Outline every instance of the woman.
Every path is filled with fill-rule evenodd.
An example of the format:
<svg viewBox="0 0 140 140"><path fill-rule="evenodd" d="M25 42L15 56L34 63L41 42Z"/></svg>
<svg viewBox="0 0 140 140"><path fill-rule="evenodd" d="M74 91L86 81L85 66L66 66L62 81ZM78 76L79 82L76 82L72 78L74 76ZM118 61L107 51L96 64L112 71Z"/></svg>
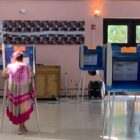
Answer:
<svg viewBox="0 0 140 140"><path fill-rule="evenodd" d="M33 73L30 66L27 64L23 62L23 52L19 51L17 51L13 53L12 57L11 62L3 72L3 77L8 78L8 83L7 98L8 102L7 111L7 115L12 123L19 126L18 132L20 135L25 133L26 131L27 133L27 127L26 129L25 123L30 117L30 115L33 110L33 103L35 95L35 89L32 83Z"/></svg>

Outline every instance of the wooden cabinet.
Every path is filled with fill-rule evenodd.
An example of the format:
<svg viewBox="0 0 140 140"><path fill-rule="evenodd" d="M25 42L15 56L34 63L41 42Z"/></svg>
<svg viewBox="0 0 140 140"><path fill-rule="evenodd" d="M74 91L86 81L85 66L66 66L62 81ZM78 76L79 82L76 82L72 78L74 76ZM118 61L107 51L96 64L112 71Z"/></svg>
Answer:
<svg viewBox="0 0 140 140"><path fill-rule="evenodd" d="M48 99L53 99L59 97L60 89L60 66L49 66L39 65L41 66L36 66L35 82L37 94L37 98Z"/></svg>

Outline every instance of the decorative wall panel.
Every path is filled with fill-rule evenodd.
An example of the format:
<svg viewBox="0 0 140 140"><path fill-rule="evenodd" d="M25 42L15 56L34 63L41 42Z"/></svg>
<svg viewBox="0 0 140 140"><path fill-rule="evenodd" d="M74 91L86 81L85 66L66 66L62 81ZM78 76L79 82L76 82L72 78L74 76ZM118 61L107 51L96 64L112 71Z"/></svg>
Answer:
<svg viewBox="0 0 140 140"><path fill-rule="evenodd" d="M3 21L3 29L4 35L3 37L4 43L9 44L51 44L55 45L60 44L65 45L63 44L68 44L72 45L75 44L79 45L84 44L84 35L85 25L84 21Z"/></svg>

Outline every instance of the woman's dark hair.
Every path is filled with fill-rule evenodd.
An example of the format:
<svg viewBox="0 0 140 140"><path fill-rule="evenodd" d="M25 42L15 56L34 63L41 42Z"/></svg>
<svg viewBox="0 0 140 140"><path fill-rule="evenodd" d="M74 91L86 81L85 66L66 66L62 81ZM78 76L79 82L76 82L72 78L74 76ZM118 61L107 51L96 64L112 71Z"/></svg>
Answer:
<svg viewBox="0 0 140 140"><path fill-rule="evenodd" d="M23 52L19 51L17 51L13 53L14 58L15 56L16 61L23 61Z"/></svg>
<svg viewBox="0 0 140 140"><path fill-rule="evenodd" d="M23 53L19 53L16 58L17 61L23 61Z"/></svg>

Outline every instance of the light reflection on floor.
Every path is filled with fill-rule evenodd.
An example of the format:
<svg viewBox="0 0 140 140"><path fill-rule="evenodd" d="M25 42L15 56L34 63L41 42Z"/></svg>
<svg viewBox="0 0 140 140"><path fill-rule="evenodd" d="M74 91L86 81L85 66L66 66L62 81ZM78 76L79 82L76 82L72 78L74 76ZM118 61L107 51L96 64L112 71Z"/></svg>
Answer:
<svg viewBox="0 0 140 140"><path fill-rule="evenodd" d="M140 123L140 98L138 95L135 102L135 96L116 96L115 100L114 109L113 126L113 131L111 136L119 140L138 140L140 137L139 125ZM134 114L131 113L134 111ZM131 119L132 116L132 121Z"/></svg>
<svg viewBox="0 0 140 140"><path fill-rule="evenodd" d="M17 128L10 123L6 116L4 122L4 127L3 132L0 136L0 140L21 140L19 139L28 140L99 140L104 139L104 140L108 139L108 136L104 136L102 139L103 122L104 118L104 113L106 102L106 97L105 100L95 100L89 101L85 100L84 102L77 102L79 103L69 101L65 102L56 103L46 102L46 101L38 103L40 121L41 133L39 134L37 133L35 112L33 113L30 120L27 124L29 130L28 134L21 136L17 135ZM116 96L115 101L114 110L113 125L113 129L111 137L111 140L139 140L140 138L139 126L140 122L140 97L138 97L133 107L134 100L134 96ZM133 108L135 108L134 115L132 121L131 125L131 116ZM2 113L2 103L0 103L0 113Z"/></svg>

